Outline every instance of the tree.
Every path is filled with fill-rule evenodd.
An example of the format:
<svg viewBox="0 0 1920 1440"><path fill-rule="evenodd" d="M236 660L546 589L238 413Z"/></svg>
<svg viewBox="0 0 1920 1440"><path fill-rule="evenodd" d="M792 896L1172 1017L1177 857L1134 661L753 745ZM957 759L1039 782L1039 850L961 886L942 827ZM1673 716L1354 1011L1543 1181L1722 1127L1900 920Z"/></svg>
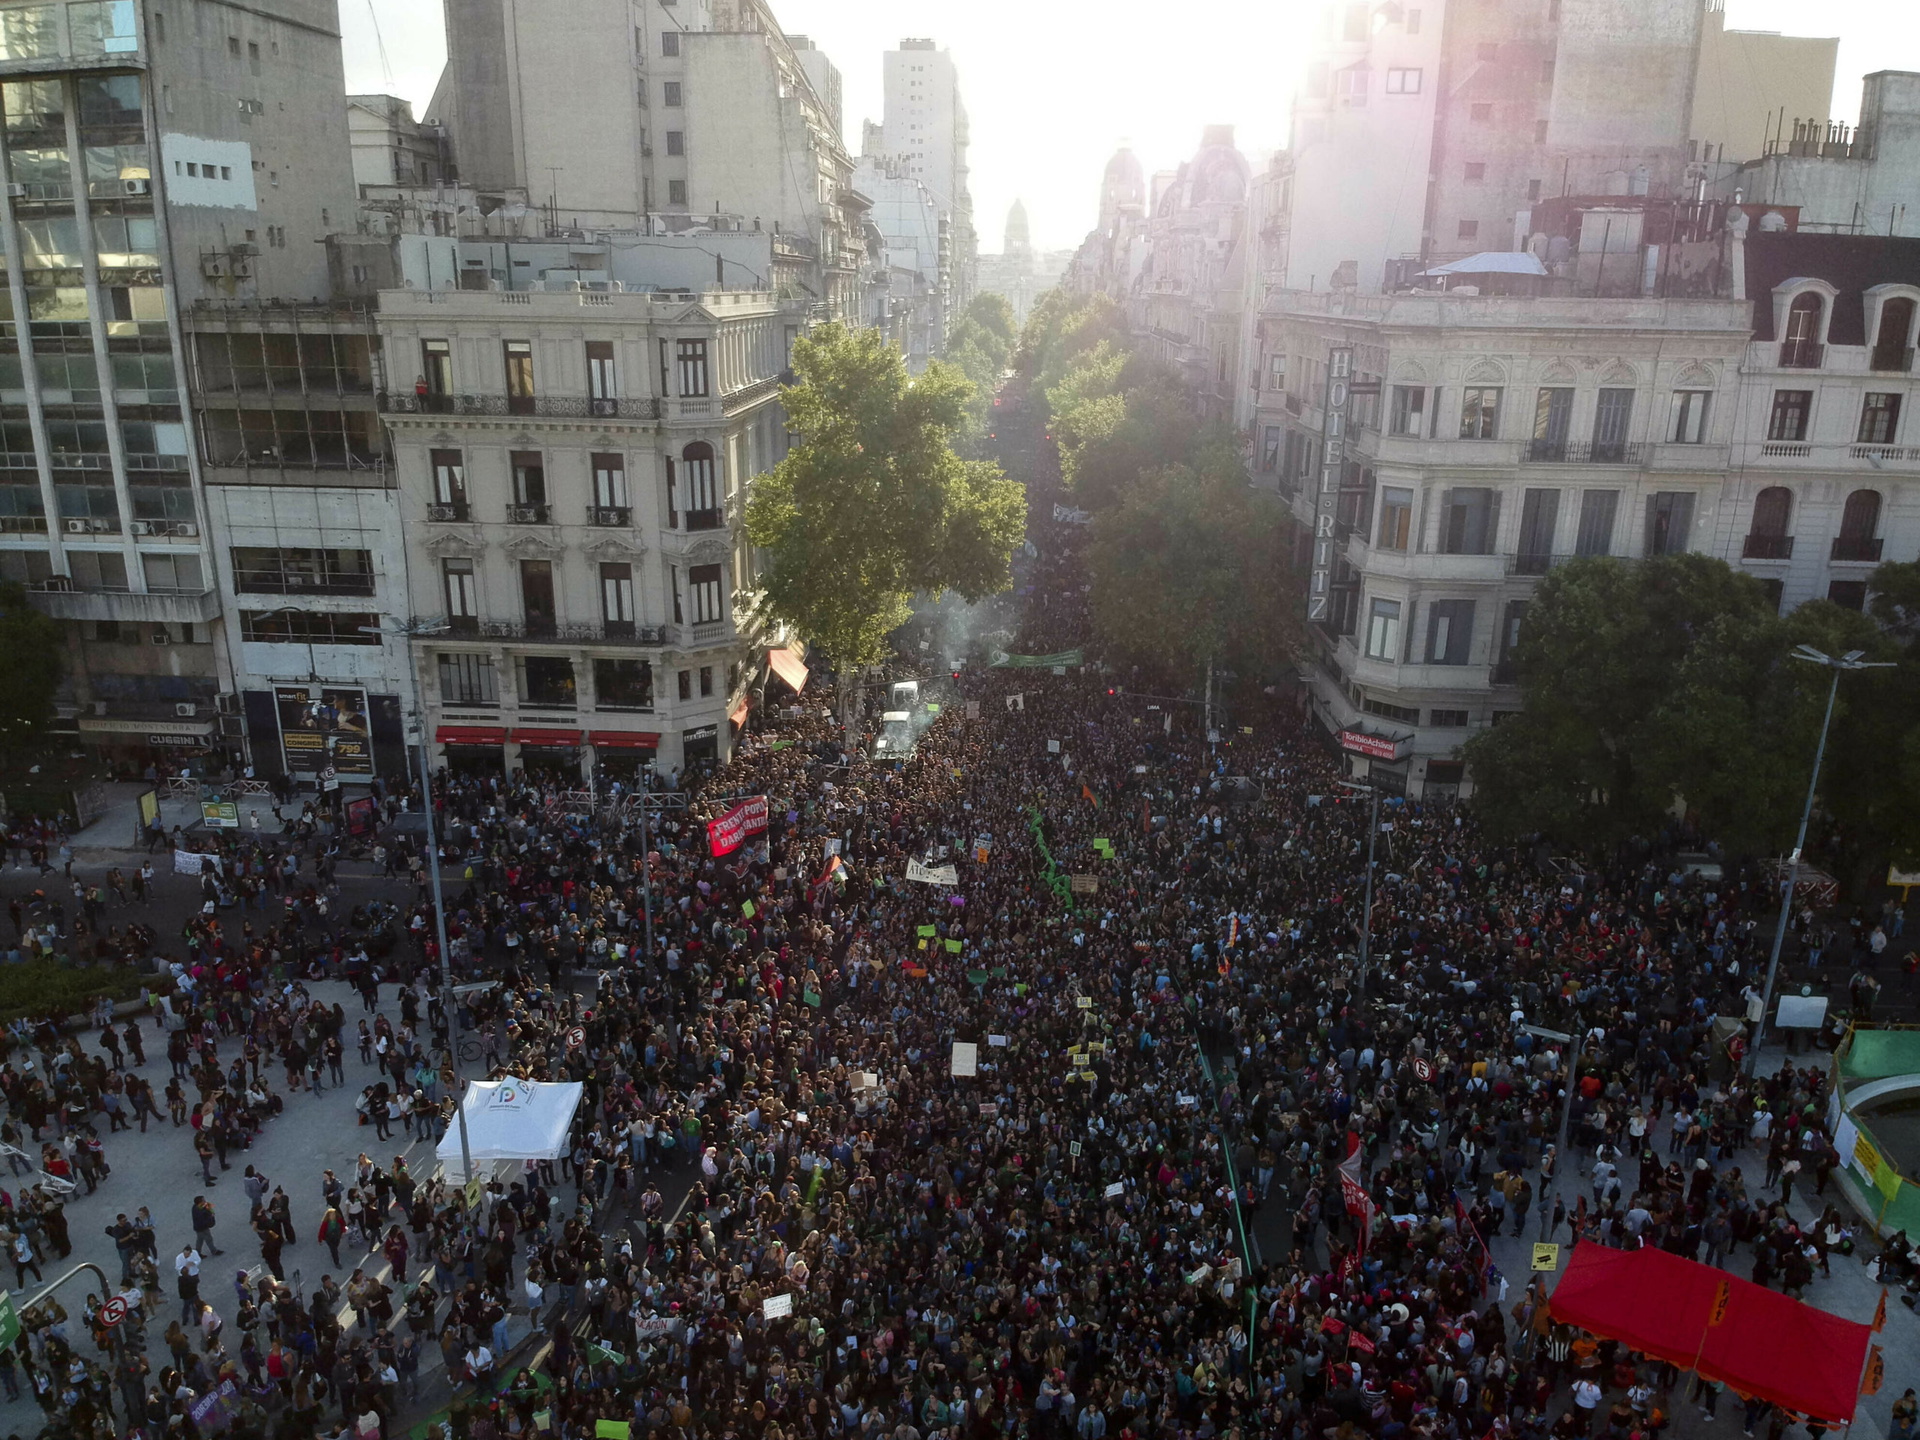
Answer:
<svg viewBox="0 0 1920 1440"><path fill-rule="evenodd" d="M796 342L793 361L799 383L782 391L790 425L802 440L775 468L754 482L746 507L747 538L764 553L758 607L764 615L789 622L842 667L874 662L885 653L885 637L905 619L911 595L956 590L971 601L1004 589L1010 584L1010 555L1025 531L1025 492L990 462L963 460L953 449L973 387L958 370L936 361L917 380L909 377L902 357L875 330L849 332L830 323Z"/></svg>
<svg viewBox="0 0 1920 1440"><path fill-rule="evenodd" d="M947 331L944 360L959 369L975 387L968 406L974 429L983 429L992 398L999 386L1015 343L1012 310L1005 298L996 294L983 293L974 296Z"/></svg>
<svg viewBox="0 0 1920 1440"><path fill-rule="evenodd" d="M0 654L7 657L8 685L0 688L0 757L11 759L29 751L39 742L51 717L55 692L64 672L65 649L60 625L30 605L23 587L15 583L0 583Z"/></svg>
<svg viewBox="0 0 1920 1440"><path fill-rule="evenodd" d="M1280 558L1290 553L1286 516L1275 500L1251 490L1236 460L1216 454L1206 470L1175 464L1143 474L1122 492L1116 505L1095 514L1088 556L1093 624L1109 654L1183 681L1210 661L1255 675L1271 671L1291 654L1301 632L1301 585Z"/></svg>

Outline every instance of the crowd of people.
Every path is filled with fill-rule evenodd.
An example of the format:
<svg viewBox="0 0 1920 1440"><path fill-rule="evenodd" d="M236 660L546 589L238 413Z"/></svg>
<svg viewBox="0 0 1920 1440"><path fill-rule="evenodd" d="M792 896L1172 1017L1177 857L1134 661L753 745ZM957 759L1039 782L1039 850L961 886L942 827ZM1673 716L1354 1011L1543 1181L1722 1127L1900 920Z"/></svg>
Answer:
<svg viewBox="0 0 1920 1440"><path fill-rule="evenodd" d="M1546 1437L1656 1440L1683 1403L1715 1415L1717 1389L1551 1322L1540 1277L1501 1275L1490 1242L1508 1231L1577 1244L1662 1247L1806 1296L1854 1243L1832 1196L1823 1067L1789 1062L1748 1079L1736 1053L1773 893L1761 878L1701 879L1652 846L1559 871L1492 844L1452 805L1391 802L1381 809L1368 972L1357 961L1370 809L1340 787L1343 765L1286 695L1242 696L1210 742L1196 711L1129 695L1130 675L1006 668L963 672L902 761L874 761L863 721L881 705L819 681L763 713L720 778L639 825L637 805L574 809L552 784L443 774L432 799L446 843L448 964L492 989L446 997L421 856L399 853L419 887L411 908L330 915L327 878L256 877L299 903L274 926L213 914L189 925L168 1052L210 1189L244 1136L308 1089L374 1075L357 1105L376 1136L353 1173L284 1189L249 1171L242 1186L262 1264L218 1296L213 1200L205 1240L163 1260L143 1213L116 1221L128 1300L166 1333L170 1365L83 1355L99 1306L33 1316L17 1355L58 1436L253 1434L395 1433L415 1405L442 1407L452 1440L629 1433L655 1440L987 1440ZM443 1065L455 1008L485 1071L584 1086L568 1152L465 1193L380 1148L385 1138L439 1135L456 1077ZM1088 635L1075 531L1038 522L1011 650L1048 655ZM34 1138L113 1094L118 1066L48 1030L34 1075L0 1070L13 1125ZM740 794L767 796L768 827L732 853L712 855L704 824ZM347 977L366 995L365 1020L311 999L300 980ZM310 1293L286 1281L286 1249L322 1245L333 1269ZM1570 1056L1539 1029L1581 1036L1568 1146L1557 1139ZM57 1234L30 1202L11 1222L36 1260ZM1801 1418L1749 1401L1743 1419L1776 1439ZM450 1389L422 1392L421 1359L437 1348ZM129 1120L161 1119L151 1092L123 1102ZM223 873L252 875L243 837Z"/></svg>

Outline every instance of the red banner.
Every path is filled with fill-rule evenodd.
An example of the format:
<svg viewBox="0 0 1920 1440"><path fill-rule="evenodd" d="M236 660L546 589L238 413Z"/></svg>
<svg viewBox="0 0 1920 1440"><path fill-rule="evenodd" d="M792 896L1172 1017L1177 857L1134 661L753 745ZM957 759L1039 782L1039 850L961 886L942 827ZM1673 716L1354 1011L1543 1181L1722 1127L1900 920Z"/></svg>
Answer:
<svg viewBox="0 0 1920 1440"><path fill-rule="evenodd" d="M768 825L768 802L765 796L745 800L707 824L711 854L716 857L723 856L738 848L749 835L766 832Z"/></svg>

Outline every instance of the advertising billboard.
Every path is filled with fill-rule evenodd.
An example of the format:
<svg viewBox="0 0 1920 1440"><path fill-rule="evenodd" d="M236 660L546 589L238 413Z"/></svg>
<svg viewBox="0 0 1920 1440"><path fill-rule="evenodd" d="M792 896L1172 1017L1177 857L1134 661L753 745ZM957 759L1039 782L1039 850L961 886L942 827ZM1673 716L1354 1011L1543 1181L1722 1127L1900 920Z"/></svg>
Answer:
<svg viewBox="0 0 1920 1440"><path fill-rule="evenodd" d="M275 690L284 763L289 774L315 776L330 768L343 777L372 777L373 771L367 692L361 687L278 686Z"/></svg>

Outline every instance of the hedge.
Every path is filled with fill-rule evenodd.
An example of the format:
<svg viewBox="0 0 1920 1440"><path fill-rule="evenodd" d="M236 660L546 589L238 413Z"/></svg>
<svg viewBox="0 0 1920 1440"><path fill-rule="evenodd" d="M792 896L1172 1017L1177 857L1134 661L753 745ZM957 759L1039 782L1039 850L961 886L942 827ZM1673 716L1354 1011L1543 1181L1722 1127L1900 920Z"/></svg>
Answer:
<svg viewBox="0 0 1920 1440"><path fill-rule="evenodd" d="M63 961L39 959L13 965L0 965L0 1023L22 1017L37 1020L53 1012L70 1015L87 1013L103 994L117 1001L134 999L157 981L154 975L128 969L71 965Z"/></svg>

